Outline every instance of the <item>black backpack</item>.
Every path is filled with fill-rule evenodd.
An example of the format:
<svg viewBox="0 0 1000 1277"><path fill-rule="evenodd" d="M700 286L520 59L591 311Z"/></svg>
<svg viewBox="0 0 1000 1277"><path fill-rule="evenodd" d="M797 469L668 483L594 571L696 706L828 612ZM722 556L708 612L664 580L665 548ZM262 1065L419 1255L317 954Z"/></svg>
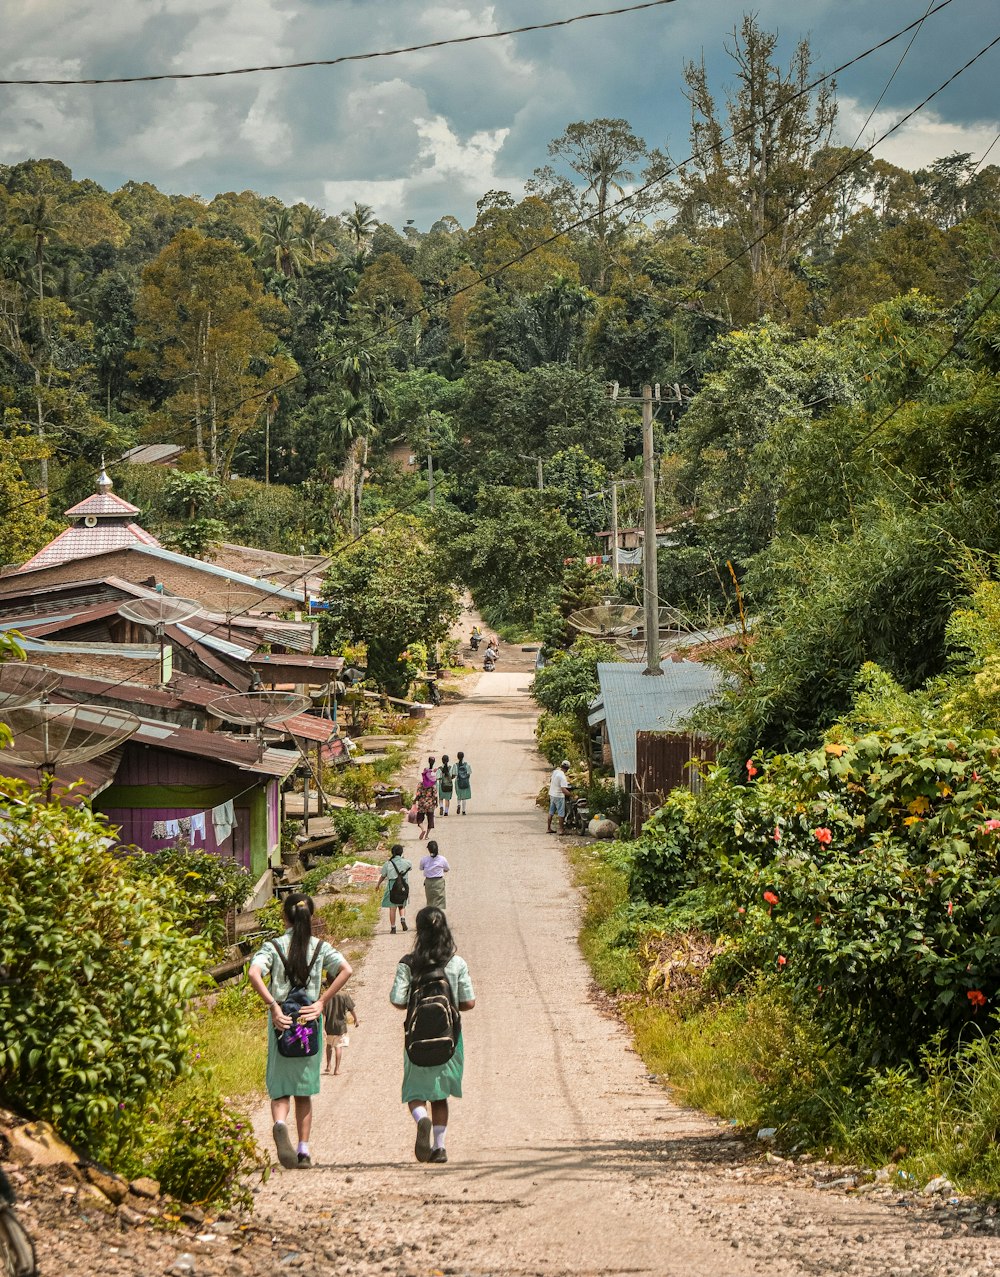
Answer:
<svg viewBox="0 0 1000 1277"><path fill-rule="evenodd" d="M390 862L396 869L396 876L390 883L388 896L390 903L398 907L402 907L406 905L409 895L408 870L401 872L395 864L395 858L390 858Z"/></svg>
<svg viewBox="0 0 1000 1277"><path fill-rule="evenodd" d="M306 991L310 975L323 943L318 941L308 965L304 982L300 985L294 985L286 958L276 943L270 944L280 959L288 979L292 986L285 1000L280 1004L282 1012L294 1021L289 1028L282 1030L275 1027L276 1047L279 1054L289 1058L301 1058L313 1056L319 1052L321 1017L306 1023L298 1023L299 1011L316 1000Z"/></svg>
<svg viewBox="0 0 1000 1277"><path fill-rule="evenodd" d="M458 762L456 770L456 777L459 783L463 785L468 781L471 773L470 765L465 760Z"/></svg>
<svg viewBox="0 0 1000 1277"><path fill-rule="evenodd" d="M440 791L442 796L449 796L453 793L454 781L449 765L448 769L442 768L441 774L439 778L439 783Z"/></svg>
<svg viewBox="0 0 1000 1277"><path fill-rule="evenodd" d="M461 1017L445 971L442 967L434 967L412 976L404 1029L405 1050L411 1063L419 1067L436 1067L446 1063L454 1056L461 1030ZM413 969L411 962L407 956L402 961Z"/></svg>

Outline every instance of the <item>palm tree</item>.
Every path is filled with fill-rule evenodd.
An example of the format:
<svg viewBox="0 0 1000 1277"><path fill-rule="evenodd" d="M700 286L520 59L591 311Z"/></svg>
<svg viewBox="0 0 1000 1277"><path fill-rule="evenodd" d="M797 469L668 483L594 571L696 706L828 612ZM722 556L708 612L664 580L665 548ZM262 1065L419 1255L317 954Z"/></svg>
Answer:
<svg viewBox="0 0 1000 1277"><path fill-rule="evenodd" d="M353 211L344 210L342 214L348 230L355 242L357 254L362 255L364 251L364 245L378 225L378 221L371 206L355 201Z"/></svg>
<svg viewBox="0 0 1000 1277"><path fill-rule="evenodd" d="M22 219L16 231L18 237L28 241L32 246L34 253L39 302L44 301L44 268L45 248L57 233L60 220L58 203L52 195L41 193L34 197L24 209Z"/></svg>
<svg viewBox="0 0 1000 1277"><path fill-rule="evenodd" d="M314 206L307 206L301 214L299 221L299 232L303 240L308 244L310 257L315 262L320 250L327 255L331 250L332 246L329 241L329 230L325 213L320 209Z"/></svg>
<svg viewBox="0 0 1000 1277"><path fill-rule="evenodd" d="M302 272L302 262L306 240L296 226L290 210L284 208L272 214L263 227L257 243L257 250L260 260L274 266L287 280Z"/></svg>

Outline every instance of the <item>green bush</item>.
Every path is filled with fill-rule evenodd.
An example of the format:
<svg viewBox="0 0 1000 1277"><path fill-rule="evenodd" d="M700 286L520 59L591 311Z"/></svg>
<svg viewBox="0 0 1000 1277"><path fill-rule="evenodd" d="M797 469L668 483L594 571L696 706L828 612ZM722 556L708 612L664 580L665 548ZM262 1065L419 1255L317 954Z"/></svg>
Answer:
<svg viewBox="0 0 1000 1277"><path fill-rule="evenodd" d="M608 780L595 779L584 791L591 816L601 814L614 821L620 826L628 825L630 818L630 797L627 791Z"/></svg>
<svg viewBox="0 0 1000 1277"><path fill-rule="evenodd" d="M351 809L334 809L332 816L333 822L338 834L345 843L350 842L358 853L362 855L367 854L377 846L383 834L386 822L381 814L369 811L362 811Z"/></svg>
<svg viewBox="0 0 1000 1277"><path fill-rule="evenodd" d="M130 858L130 869L137 878L164 878L172 883L177 893L177 907L185 911L190 929L201 932L216 946L224 941L224 917L229 910L238 909L248 900L253 890L253 879L248 868L214 854L195 850L181 843L154 853L137 852Z"/></svg>
<svg viewBox="0 0 1000 1277"><path fill-rule="evenodd" d="M105 823L84 807L71 809L42 801L16 782L6 781L4 847L0 862L0 965L6 978L0 986L0 1098L14 1109L51 1120L67 1140L92 1157L109 1161L132 1139L149 1103L187 1069L191 1029L188 1006L210 954L204 940L189 933L190 905L178 895L173 877L136 873L134 859L114 856Z"/></svg>
<svg viewBox="0 0 1000 1277"><path fill-rule="evenodd" d="M557 766L565 757L575 764L580 762L581 754L577 733L577 722L573 716L543 712L539 717L535 731L538 750L553 768Z"/></svg>
<svg viewBox="0 0 1000 1277"><path fill-rule="evenodd" d="M253 1206L253 1196L246 1179L253 1171L265 1174L270 1160L257 1145L249 1119L203 1084L180 1088L173 1098L172 1112L156 1129L152 1144L146 1151L147 1162L163 1190L183 1202L221 1208Z"/></svg>
<svg viewBox="0 0 1000 1277"><path fill-rule="evenodd" d="M737 785L716 771L699 796L676 792L648 825L636 849L631 889L644 899L663 904L689 887L704 886L732 941L726 960L736 983L755 970L775 974L803 1005L819 1006L825 1023L873 1061L910 1060L940 1028L954 1041L963 1027L982 1019L1000 981L1000 767L995 739L899 729L831 742L817 751L748 763L749 785Z"/></svg>

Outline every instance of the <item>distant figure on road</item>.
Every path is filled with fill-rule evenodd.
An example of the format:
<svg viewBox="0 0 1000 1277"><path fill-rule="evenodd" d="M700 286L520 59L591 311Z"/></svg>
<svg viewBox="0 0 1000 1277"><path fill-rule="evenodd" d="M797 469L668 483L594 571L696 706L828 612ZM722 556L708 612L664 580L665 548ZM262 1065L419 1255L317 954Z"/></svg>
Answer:
<svg viewBox="0 0 1000 1277"><path fill-rule="evenodd" d="M477 652L482 640L482 635L481 628L477 625L473 625L470 635L470 645L473 652Z"/></svg>
<svg viewBox="0 0 1000 1277"><path fill-rule="evenodd" d="M377 886L386 883L380 907L389 908L390 934L396 934L396 916L398 910L401 927L404 932L408 930L405 913L409 892L408 875L413 865L403 857L403 845L393 844L390 857L383 865Z"/></svg>
<svg viewBox="0 0 1000 1277"><path fill-rule="evenodd" d="M420 828L419 840L424 840L435 827L435 814L438 803L436 761L434 757L429 757L427 766L422 773L416 796L417 814L417 822Z"/></svg>
<svg viewBox="0 0 1000 1277"><path fill-rule="evenodd" d="M390 996L391 1004L406 1012L402 1101L407 1104L417 1127L414 1155L419 1162L447 1163L446 1138L450 1097L461 1098L464 1056L460 1014L475 1007L475 995L466 961L455 953L455 945L443 911L427 906L416 915L416 940L414 950L399 962ZM441 1062L415 1064L413 1056L423 1059L435 1057Z"/></svg>
<svg viewBox="0 0 1000 1277"><path fill-rule="evenodd" d="M448 755L444 754L436 772L439 802L439 814L448 817L451 799L454 791L455 768L451 763Z"/></svg>
<svg viewBox="0 0 1000 1277"><path fill-rule="evenodd" d="M558 820L558 832L561 836L564 832L566 804L566 798L570 791L570 786L567 773L571 765L569 759L563 759L559 767L554 769L550 777L549 790L549 811L547 825L547 833L553 833L552 824L552 819L555 814Z"/></svg>
<svg viewBox="0 0 1000 1277"><path fill-rule="evenodd" d="M350 1043L347 1028L347 1016L350 1016L355 1028L359 1027L354 1001L349 994L339 993L333 996L327 1004L324 1014L325 1043L326 1057L325 1072L330 1073L331 1061L335 1058L333 1074L338 1076L341 1070L343 1050Z"/></svg>
<svg viewBox="0 0 1000 1277"><path fill-rule="evenodd" d="M427 854L419 861L419 867L424 874L424 882L426 903L443 911L446 909L446 887L444 875L451 869L445 857L440 854L437 840L429 840L427 844Z"/></svg>
<svg viewBox="0 0 1000 1277"><path fill-rule="evenodd" d="M471 766L465 758L464 750L457 753L457 761L455 767L455 793L457 814L467 814L467 802L471 797L471 777L472 771Z"/></svg>
<svg viewBox="0 0 1000 1277"><path fill-rule="evenodd" d="M282 937L266 941L253 956L248 971L249 982L269 1009L272 1028L268 1033L266 1088L271 1101L272 1131L280 1164L287 1169L312 1167L309 1146L312 1118L312 1096L320 1091L322 1024L326 1006L352 975L351 965L327 941L312 937L313 900L307 895L292 892L284 899L283 912L288 928ZM300 1053L288 1056L285 1030L293 1029L293 1009L295 1030L304 1042ZM292 1144L286 1123L293 1095L298 1139L297 1150ZM326 989L321 993L324 976L333 977ZM264 983L264 976L269 976L269 986Z"/></svg>

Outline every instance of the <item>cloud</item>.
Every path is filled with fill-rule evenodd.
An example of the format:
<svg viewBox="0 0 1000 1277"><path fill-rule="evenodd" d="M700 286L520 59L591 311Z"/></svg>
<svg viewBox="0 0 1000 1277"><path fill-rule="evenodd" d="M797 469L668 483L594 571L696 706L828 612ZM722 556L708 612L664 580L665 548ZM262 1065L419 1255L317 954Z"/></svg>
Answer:
<svg viewBox="0 0 1000 1277"><path fill-rule="evenodd" d="M971 153L977 161L994 142L1000 129L1000 119L960 124L946 119L931 108L925 108L875 148L874 155L902 168L917 169L928 166L934 160L958 151ZM860 133L858 146L866 147L888 130L907 111L878 111L866 125L870 108L849 97L840 97L839 102L838 134L841 142L849 146Z"/></svg>
<svg viewBox="0 0 1000 1277"><path fill-rule="evenodd" d="M31 156L53 156L111 189L130 179L152 181L168 192L197 193L209 199L220 190L247 189L322 205L334 213L359 198L393 221L415 218L421 226L448 212L469 224L481 193L495 186L520 194L525 179L546 160L546 144L574 121L623 116L650 145L686 155L690 111L683 93L683 64L704 54L720 104L734 70L723 46L741 13L724 0L704 0L554 30L332 67L172 83L67 89L0 88L0 158L9 163ZM111 76L285 62L396 47L570 16L588 8L578 0L532 0L430 0L422 6L377 0L126 0L8 0L4 6L4 65L10 75ZM761 24L780 31L779 56L786 63L801 35L810 34L818 66L834 66L913 19L913 0L801 0L790 18L787 0L758 0ZM944 94L878 151L898 164L919 165L956 149L982 153L995 131L995 79L986 58ZM880 124L920 99L982 44L996 0L964 0L922 29L891 87ZM850 142L898 62L904 40L854 67L841 82L842 138Z"/></svg>

